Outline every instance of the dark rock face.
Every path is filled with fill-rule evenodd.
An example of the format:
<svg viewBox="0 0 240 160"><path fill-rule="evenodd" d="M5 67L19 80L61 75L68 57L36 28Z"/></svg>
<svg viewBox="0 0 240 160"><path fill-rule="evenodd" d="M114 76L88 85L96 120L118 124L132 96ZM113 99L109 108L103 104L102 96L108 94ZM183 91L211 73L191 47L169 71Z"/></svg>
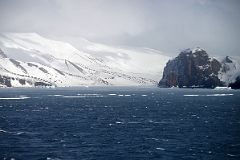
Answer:
<svg viewBox="0 0 240 160"><path fill-rule="evenodd" d="M237 80L233 83L230 83L229 86L230 87L233 89L240 89L240 76L239 76L235 79Z"/></svg>
<svg viewBox="0 0 240 160"><path fill-rule="evenodd" d="M177 87L177 86L181 88L184 87L192 87L209 88L213 88L217 86L221 86L223 85L221 81L220 81L218 77L218 73L221 67L221 63L214 59L209 58L208 54L202 49L198 48L194 50L192 50L188 49L183 51L174 59L169 61L164 69L163 77L159 84L160 87Z"/></svg>
<svg viewBox="0 0 240 160"><path fill-rule="evenodd" d="M233 63L231 59L230 60L229 56L226 56L224 60L223 59L223 63Z"/></svg>
<svg viewBox="0 0 240 160"><path fill-rule="evenodd" d="M28 73L26 69L22 66L19 64L21 63L13 59L9 59L16 67L20 68L23 72L27 74Z"/></svg>
<svg viewBox="0 0 240 160"><path fill-rule="evenodd" d="M49 72L45 69L41 67L39 67L39 71L40 70L45 73L49 74Z"/></svg>
<svg viewBox="0 0 240 160"><path fill-rule="evenodd" d="M26 84L26 80L22 79L19 79L19 83L22 85L25 85Z"/></svg>
<svg viewBox="0 0 240 160"><path fill-rule="evenodd" d="M36 82L35 81L34 86L51 86L53 85L43 82Z"/></svg>
<svg viewBox="0 0 240 160"><path fill-rule="evenodd" d="M6 54L0 49L0 58L7 58Z"/></svg>
<svg viewBox="0 0 240 160"><path fill-rule="evenodd" d="M11 78L9 77L0 75L0 84L7 86L7 87L11 87L12 86L11 83Z"/></svg>

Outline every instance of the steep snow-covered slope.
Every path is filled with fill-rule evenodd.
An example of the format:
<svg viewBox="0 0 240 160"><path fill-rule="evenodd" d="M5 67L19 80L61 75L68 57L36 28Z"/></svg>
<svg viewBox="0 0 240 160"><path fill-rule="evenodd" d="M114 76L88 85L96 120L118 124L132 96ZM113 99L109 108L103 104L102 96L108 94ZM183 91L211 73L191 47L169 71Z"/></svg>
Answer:
<svg viewBox="0 0 240 160"><path fill-rule="evenodd" d="M219 60L222 64L222 67L220 71L219 70L219 74L218 76L220 80L224 82L228 85L229 84L235 82L237 77L240 76L240 57L235 56L233 57L227 56L224 58L219 58Z"/></svg>
<svg viewBox="0 0 240 160"><path fill-rule="evenodd" d="M114 68L117 68L127 72L135 73L136 74L147 77L151 77L153 79L158 81L162 74L164 66L166 65L166 62L171 58L168 56L166 56L161 52L160 51L148 48L135 48L125 47L109 46L101 44L95 43L93 43L87 40L81 38L76 42L82 42L80 43L75 43L75 44L78 49L91 54L92 55L104 61L105 64Z"/></svg>
<svg viewBox="0 0 240 160"><path fill-rule="evenodd" d="M73 86L106 85L145 85L154 84L159 80L149 76L152 75L161 74L161 65L165 65L165 61L169 58L161 55L155 51L145 49L140 51L109 47L105 45L95 44L91 42L83 43L81 48L77 49L68 43L48 39L34 33L9 33L0 35L0 47L4 51L0 51L0 83L4 84L7 82L14 86L34 86L43 84L47 85L62 86ZM102 53L106 53L109 55L105 57L99 57ZM145 60L149 61L154 60L153 64L147 64ZM159 66L155 65L159 62Z"/></svg>

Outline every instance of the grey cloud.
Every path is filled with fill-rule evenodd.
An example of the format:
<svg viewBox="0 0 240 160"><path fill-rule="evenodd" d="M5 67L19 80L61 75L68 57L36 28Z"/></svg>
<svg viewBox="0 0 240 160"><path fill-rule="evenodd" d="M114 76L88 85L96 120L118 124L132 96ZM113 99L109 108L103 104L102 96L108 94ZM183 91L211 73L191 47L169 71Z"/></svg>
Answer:
<svg viewBox="0 0 240 160"><path fill-rule="evenodd" d="M46 36L58 38L67 37L66 39L76 39L79 37L83 37L93 41L114 45L121 45L153 48L174 55L181 49L190 47L201 46L214 55L240 55L240 34L239 30L240 26L240 1L236 0L143 0L77 0L43 0L39 1L25 0L0 0L0 32L36 32Z"/></svg>

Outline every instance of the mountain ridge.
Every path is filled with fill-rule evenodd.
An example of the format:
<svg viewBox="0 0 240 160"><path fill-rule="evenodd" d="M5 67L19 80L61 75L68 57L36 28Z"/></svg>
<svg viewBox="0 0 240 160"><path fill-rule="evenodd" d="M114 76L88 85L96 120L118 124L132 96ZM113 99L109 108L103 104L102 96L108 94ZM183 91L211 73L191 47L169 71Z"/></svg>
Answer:
<svg viewBox="0 0 240 160"><path fill-rule="evenodd" d="M5 80L9 86L9 82L11 83L11 87L32 87L41 84L48 86L56 86L60 87L75 86L85 86L108 85L155 85L158 80L147 76L148 70L142 72L141 69L142 67L139 59L134 61L130 56L129 53L133 53L133 51L124 49L120 50L119 48L114 49L113 47L102 47L98 45L98 51L95 46L95 52L99 51L99 49L105 51L110 48L112 52L116 52L113 54L126 55L125 59L113 58L111 64L110 62L93 55L86 52L88 50L78 50L70 44L64 42L47 39L37 34L27 33L11 33L0 36L0 48L3 48L0 52L0 74L2 78L0 82L4 87ZM125 66L128 68L135 68L141 72L140 73L128 72L121 66ZM154 59L157 57L162 62L161 58L164 57L164 62L169 58L161 55L154 54ZM19 80L26 82L24 86ZM140 53L146 57L147 53ZM154 75L157 73L153 72L148 74ZM96 44L91 43L93 48Z"/></svg>

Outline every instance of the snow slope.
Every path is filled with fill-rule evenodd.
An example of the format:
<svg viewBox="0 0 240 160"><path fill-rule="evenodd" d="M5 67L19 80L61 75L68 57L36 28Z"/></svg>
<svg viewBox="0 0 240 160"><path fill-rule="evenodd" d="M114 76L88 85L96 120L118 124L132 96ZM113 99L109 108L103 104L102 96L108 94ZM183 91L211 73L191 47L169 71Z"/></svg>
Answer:
<svg viewBox="0 0 240 160"><path fill-rule="evenodd" d="M4 51L0 53L0 81L9 82L14 86L33 86L41 83L57 86L81 86L104 85L151 85L157 83L162 74L161 72L165 64L169 57L161 55L158 51L147 49L129 49L109 46L93 43L86 40L82 43L81 47L77 49L70 44L65 42L47 39L35 33L9 33L0 35L0 48ZM15 81L22 82L20 84ZM146 62L152 62L150 64Z"/></svg>
<svg viewBox="0 0 240 160"><path fill-rule="evenodd" d="M235 82L237 77L240 76L240 57L236 56L232 57L228 56L224 58L219 58L219 60L222 64L222 67L220 71L219 72L218 76L220 80L226 83L227 85L231 83Z"/></svg>
<svg viewBox="0 0 240 160"><path fill-rule="evenodd" d="M112 67L112 68L116 68L122 70L126 72L129 72L152 78L158 81L160 77L161 78L163 71L163 69L167 62L171 57L163 55L163 53L157 50L152 49L148 48L136 48L109 46L101 44L95 43L93 43L89 41L84 39L80 39L81 43L76 44L77 48L94 56L104 61L105 64Z"/></svg>

